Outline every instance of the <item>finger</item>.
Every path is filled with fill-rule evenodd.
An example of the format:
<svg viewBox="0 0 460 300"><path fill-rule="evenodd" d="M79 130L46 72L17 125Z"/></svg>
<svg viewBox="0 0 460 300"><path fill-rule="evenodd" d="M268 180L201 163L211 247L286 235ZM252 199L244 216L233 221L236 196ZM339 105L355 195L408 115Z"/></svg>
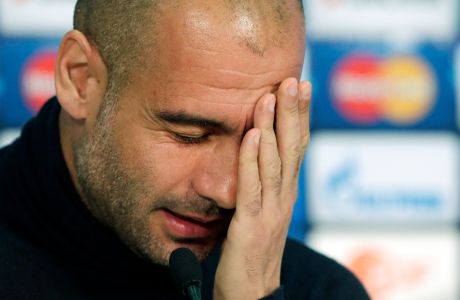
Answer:
<svg viewBox="0 0 460 300"><path fill-rule="evenodd" d="M298 172L299 172L301 160L301 152L299 106L298 84L296 78L289 78L282 82L278 91L276 115L276 134L278 142L278 147L280 155L282 168L282 182L283 188L290 189L297 185Z"/></svg>
<svg viewBox="0 0 460 300"><path fill-rule="evenodd" d="M301 141L302 159L304 158L304 154L309 142L310 138L310 109L311 103L312 87L310 82L306 81L302 81L299 85L299 111L300 129Z"/></svg>
<svg viewBox="0 0 460 300"><path fill-rule="evenodd" d="M275 105L276 97L272 94L267 94L259 100L256 106L254 116L254 127L261 129L261 136L258 161L259 163L259 174L262 185L262 204L263 208L272 203L279 206L278 201L281 189L281 162L279 157L277 140L275 134L273 126L274 125Z"/></svg>
<svg viewBox="0 0 460 300"><path fill-rule="evenodd" d="M261 132L260 129L254 128L247 132L243 139L240 149L239 158L237 195L235 217L238 221L248 216L253 217L259 215L261 208L261 183L259 179L259 175L258 158Z"/></svg>

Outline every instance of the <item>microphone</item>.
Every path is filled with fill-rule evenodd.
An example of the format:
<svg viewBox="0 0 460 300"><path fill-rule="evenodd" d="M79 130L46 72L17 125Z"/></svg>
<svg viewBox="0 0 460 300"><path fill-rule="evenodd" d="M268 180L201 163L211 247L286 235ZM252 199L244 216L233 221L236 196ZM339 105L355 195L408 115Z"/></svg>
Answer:
<svg viewBox="0 0 460 300"><path fill-rule="evenodd" d="M177 287L181 289L181 290L185 296L192 300L201 300L201 285L203 278L201 266L196 256L190 249L186 248L178 248L171 253L169 261L169 269Z"/></svg>

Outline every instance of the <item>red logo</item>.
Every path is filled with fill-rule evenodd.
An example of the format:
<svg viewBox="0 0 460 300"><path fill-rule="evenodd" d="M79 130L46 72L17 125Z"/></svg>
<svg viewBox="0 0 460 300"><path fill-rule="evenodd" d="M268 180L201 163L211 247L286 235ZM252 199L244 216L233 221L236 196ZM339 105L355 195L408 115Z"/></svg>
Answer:
<svg viewBox="0 0 460 300"><path fill-rule="evenodd" d="M48 99L55 94L54 75L54 70L57 56L56 52L48 51L40 52L30 57L25 63L22 74L22 94L26 105L32 113L37 112Z"/></svg>
<svg viewBox="0 0 460 300"><path fill-rule="evenodd" d="M429 270L422 262L414 260L412 261L394 256L381 250L369 248L357 252L350 260L348 264L350 269L363 283L370 295L372 299L386 299L388 294L394 293L395 291L402 290L416 286L422 283Z"/></svg>
<svg viewBox="0 0 460 300"><path fill-rule="evenodd" d="M435 101L436 83L433 73L426 63L419 58L407 56L397 56L384 59L368 54L354 54L343 59L336 67L331 78L332 100L338 112L346 119L357 124L372 125L383 120L400 125L413 124L424 118L430 111Z"/></svg>

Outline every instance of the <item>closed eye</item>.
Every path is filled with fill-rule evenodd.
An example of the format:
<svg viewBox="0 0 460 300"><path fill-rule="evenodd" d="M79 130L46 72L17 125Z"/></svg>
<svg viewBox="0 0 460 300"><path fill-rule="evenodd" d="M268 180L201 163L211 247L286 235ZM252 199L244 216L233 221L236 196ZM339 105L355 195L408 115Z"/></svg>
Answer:
<svg viewBox="0 0 460 300"><path fill-rule="evenodd" d="M199 144L207 141L209 137L209 134L202 135L198 136L194 136L186 135L181 134L173 133L174 138L178 141L185 144Z"/></svg>

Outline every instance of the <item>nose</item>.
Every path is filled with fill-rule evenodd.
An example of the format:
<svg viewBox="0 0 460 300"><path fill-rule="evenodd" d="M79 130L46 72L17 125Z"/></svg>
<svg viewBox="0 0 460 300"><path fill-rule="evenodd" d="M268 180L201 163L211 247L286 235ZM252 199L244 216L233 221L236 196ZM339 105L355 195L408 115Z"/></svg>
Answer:
<svg viewBox="0 0 460 300"><path fill-rule="evenodd" d="M230 143L222 143L205 152L201 157L200 162L198 162L194 171L192 182L192 186L195 192L202 197L206 198L215 202L220 208L231 209L235 208L236 200L238 158L240 146L238 142L232 142Z"/></svg>

